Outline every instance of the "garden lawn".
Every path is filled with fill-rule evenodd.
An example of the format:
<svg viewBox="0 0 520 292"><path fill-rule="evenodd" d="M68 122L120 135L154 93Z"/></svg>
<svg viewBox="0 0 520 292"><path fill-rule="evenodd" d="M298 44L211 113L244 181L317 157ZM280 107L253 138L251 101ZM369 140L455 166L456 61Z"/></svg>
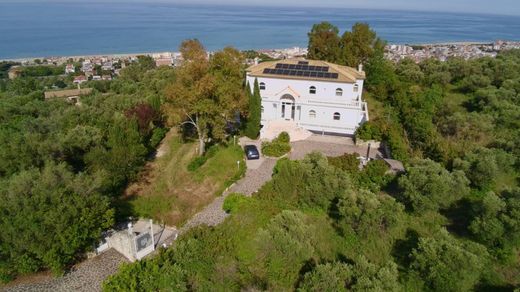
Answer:
<svg viewBox="0 0 520 292"><path fill-rule="evenodd" d="M128 187L125 193L124 200L129 215L156 219L169 225L179 226L218 196L245 172L245 163L243 159L243 152L239 146L218 146L216 153L199 168L192 172L188 171L187 166L192 159L196 156L197 144L193 142L183 143L176 133L170 132L165 139L166 154L147 164L137 181ZM240 161L240 169L236 164Z"/></svg>

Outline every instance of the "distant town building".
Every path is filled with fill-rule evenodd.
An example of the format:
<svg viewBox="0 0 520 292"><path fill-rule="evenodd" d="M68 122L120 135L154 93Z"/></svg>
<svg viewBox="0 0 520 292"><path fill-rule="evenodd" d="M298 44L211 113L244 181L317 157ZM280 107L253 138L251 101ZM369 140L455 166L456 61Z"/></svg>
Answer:
<svg viewBox="0 0 520 292"><path fill-rule="evenodd" d="M155 60L155 63L157 67L164 66L173 66L173 59L171 58L160 58Z"/></svg>
<svg viewBox="0 0 520 292"><path fill-rule="evenodd" d="M76 76L73 81L73 83L77 84L81 84L89 80L87 78L85 75L79 75L81 76Z"/></svg>
<svg viewBox="0 0 520 292"><path fill-rule="evenodd" d="M270 122L281 121L293 122L296 126L314 132L347 135L352 135L360 125L369 119L367 105L362 99L363 86L365 75L361 67L357 69L321 61L298 59L288 59L281 61L274 61L261 63L248 68L247 73L247 81L252 87L256 78L258 82L262 99L261 123L265 128Z"/></svg>
<svg viewBox="0 0 520 292"><path fill-rule="evenodd" d="M67 64L65 68L65 74L68 74L75 73L75 68L73 64Z"/></svg>
<svg viewBox="0 0 520 292"><path fill-rule="evenodd" d="M12 80L20 76L22 72L22 67L20 66L13 66L9 69L8 74L8 78Z"/></svg>

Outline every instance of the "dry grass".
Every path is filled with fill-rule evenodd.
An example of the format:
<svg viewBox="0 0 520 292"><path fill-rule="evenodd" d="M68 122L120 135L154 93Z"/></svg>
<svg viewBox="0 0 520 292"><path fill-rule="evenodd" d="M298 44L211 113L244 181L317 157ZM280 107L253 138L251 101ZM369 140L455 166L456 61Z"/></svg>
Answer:
<svg viewBox="0 0 520 292"><path fill-rule="evenodd" d="M171 131L165 138L162 148L167 151L154 161L148 163L137 181L129 186L125 192L125 200L132 214L142 217L150 217L170 225L179 226L209 203L217 196L221 194L228 185L230 180L239 172L236 165L236 160L243 160L241 148L237 147L220 148L213 157L209 159L203 166L193 172L187 171L187 165L196 155L197 143L183 143L180 138L175 132Z"/></svg>

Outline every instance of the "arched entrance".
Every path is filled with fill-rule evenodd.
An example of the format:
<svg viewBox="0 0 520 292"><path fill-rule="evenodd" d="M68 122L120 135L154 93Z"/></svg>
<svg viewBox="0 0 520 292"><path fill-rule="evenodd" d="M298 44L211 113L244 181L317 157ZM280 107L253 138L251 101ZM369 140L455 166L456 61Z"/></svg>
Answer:
<svg viewBox="0 0 520 292"><path fill-rule="evenodd" d="M284 94L280 99L282 105L281 110L281 117L286 120L294 120L295 118L295 99L292 95L288 94Z"/></svg>

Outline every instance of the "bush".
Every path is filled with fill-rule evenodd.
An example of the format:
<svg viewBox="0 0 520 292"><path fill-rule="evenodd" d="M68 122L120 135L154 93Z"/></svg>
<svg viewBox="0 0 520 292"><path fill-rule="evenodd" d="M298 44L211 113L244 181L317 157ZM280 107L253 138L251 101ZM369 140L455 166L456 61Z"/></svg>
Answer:
<svg viewBox="0 0 520 292"><path fill-rule="evenodd" d="M287 153L291 150L291 148L290 144L286 143L272 142L263 142L262 145L262 153L267 156L275 157L279 157L282 156Z"/></svg>
<svg viewBox="0 0 520 292"><path fill-rule="evenodd" d="M357 129L355 133L355 137L356 139L369 140L375 140L380 141L382 138L382 132L378 124L377 126L373 121L366 121L362 126Z"/></svg>
<svg viewBox="0 0 520 292"><path fill-rule="evenodd" d="M167 129L163 128L155 128L153 131L152 135L149 142L149 146L152 148L156 148L165 136L168 131Z"/></svg>
<svg viewBox="0 0 520 292"><path fill-rule="evenodd" d="M342 155L335 157L328 157L329 164L330 164L340 169L349 173L357 173L360 171L359 166L360 166L359 155L358 153L346 153Z"/></svg>
<svg viewBox="0 0 520 292"><path fill-rule="evenodd" d="M290 143L290 137L288 133L284 131L285 132L281 132L278 136L276 140L279 142L284 143Z"/></svg>
<svg viewBox="0 0 520 292"><path fill-rule="evenodd" d="M215 155L218 150L218 145L213 145L215 146L210 147L203 156L198 156L192 159L188 165L187 167L188 171L192 171L191 172L195 171L205 164L207 160Z"/></svg>
<svg viewBox="0 0 520 292"><path fill-rule="evenodd" d="M288 133L286 132L281 132L278 136L278 137L274 139L270 142L263 142L262 145L262 153L265 155L273 157L279 157L287 153L291 150L290 141L290 137Z"/></svg>
<svg viewBox="0 0 520 292"><path fill-rule="evenodd" d="M204 165L207 160L208 160L208 156L204 155L205 156L198 156L192 159L189 164L188 163L187 169L192 172L198 169L203 165Z"/></svg>
<svg viewBox="0 0 520 292"><path fill-rule="evenodd" d="M225 198L223 205L223 210L227 213L232 213L236 212L239 208L241 204L242 204L249 199L249 198L242 194L238 193L232 193Z"/></svg>

